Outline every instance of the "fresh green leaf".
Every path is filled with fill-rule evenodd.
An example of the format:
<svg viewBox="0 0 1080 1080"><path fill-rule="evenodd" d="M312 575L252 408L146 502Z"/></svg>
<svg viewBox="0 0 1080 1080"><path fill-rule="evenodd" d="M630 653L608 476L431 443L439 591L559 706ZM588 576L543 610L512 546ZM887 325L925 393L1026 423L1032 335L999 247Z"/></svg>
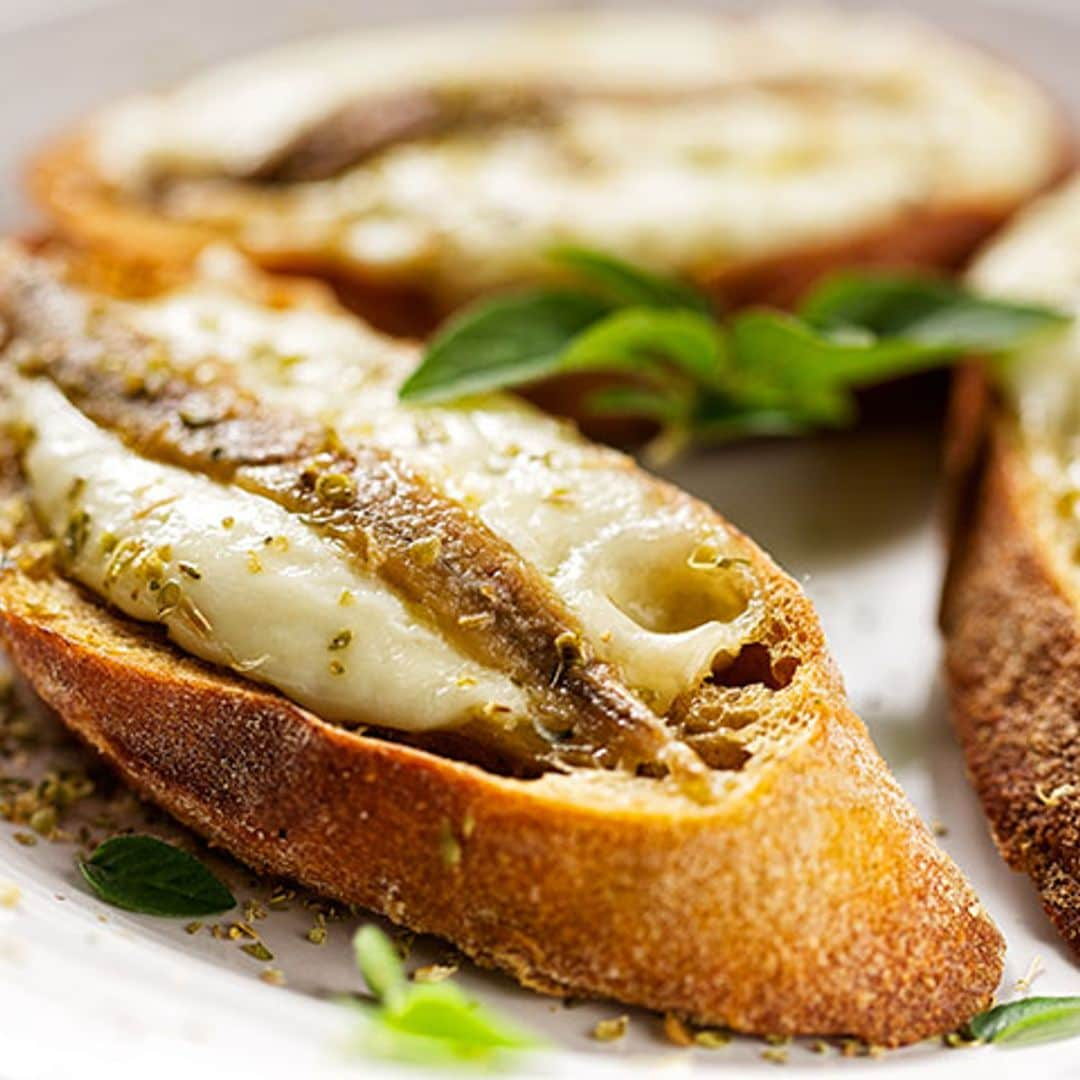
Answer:
<svg viewBox="0 0 1080 1080"><path fill-rule="evenodd" d="M651 389L631 386L615 386L593 391L586 396L583 402L584 407L590 415L598 417L641 417L666 425L685 419L687 415L687 403L682 397L669 394L662 388Z"/></svg>
<svg viewBox="0 0 1080 1080"><path fill-rule="evenodd" d="M968 1026L972 1035L982 1041L1020 1046L1080 1036L1080 997L1031 997L1000 1005L980 1014L971 1020Z"/></svg>
<svg viewBox="0 0 1080 1080"><path fill-rule="evenodd" d="M394 1008L401 1004L409 990L402 959L390 939L374 925L368 925L361 928L353 938L353 949L358 968L372 992L389 1008Z"/></svg>
<svg viewBox="0 0 1080 1080"><path fill-rule="evenodd" d="M431 344L420 367L401 389L402 399L421 402L446 401L477 392L515 386L569 371L604 371L623 380L585 398L580 407L585 414L640 416L661 426L655 446L666 452L695 438L715 441L761 434L791 434L850 425L857 414L854 391L883 381L941 366L975 353L1000 355L1070 320L1050 308L978 297L947 281L906 275L845 273L828 280L805 301L799 315L764 310L739 313L725 329L711 313L707 300L690 288L601 253L573 246L552 251L552 259L581 278L598 294L547 291L496 300L456 319Z"/></svg>
<svg viewBox="0 0 1080 1080"><path fill-rule="evenodd" d="M854 327L879 339L900 339L904 342L953 350L998 352L1011 349L1034 335L1069 322L1068 316L1051 308L977 296L952 283L939 279L909 275L850 273L837 274L823 282L803 304L799 313L805 322L826 333Z"/></svg>
<svg viewBox="0 0 1080 1080"><path fill-rule="evenodd" d="M588 294L546 291L495 299L467 310L448 324L429 344L422 363L403 384L398 394L403 401L436 403L525 383L548 375L559 366L564 351L579 334L612 310L610 303Z"/></svg>
<svg viewBox="0 0 1080 1080"><path fill-rule="evenodd" d="M535 1040L492 1011L471 1000L453 983L414 985L400 1007L387 1013L387 1024L401 1031L447 1041L463 1049L487 1050L492 1049L522 1049L534 1045Z"/></svg>
<svg viewBox="0 0 1080 1080"><path fill-rule="evenodd" d="M112 905L128 910L147 914L190 918L222 912L237 904L228 888L195 857L170 844L150 836L132 835L112 838L102 843L87 860L80 860L78 866L84 878L99 897Z"/></svg>
<svg viewBox="0 0 1080 1080"><path fill-rule="evenodd" d="M930 369L960 355L954 346L925 344L906 340L877 339L870 343L852 343L849 335L826 336L793 316L778 312L754 311L737 317L732 326L736 354L741 365L764 380L765 385L780 388L796 386L807 388L816 386L849 387L863 386Z"/></svg>
<svg viewBox="0 0 1080 1080"><path fill-rule="evenodd" d="M450 982L409 984L405 976L402 961L387 936L376 927L368 925L354 936L354 950L361 973L378 1002L378 1007L365 1009L364 1045L371 1052L384 1056L426 1064L443 1064L466 1061L488 1061L501 1053L526 1049L539 1045L536 1039L493 1011L472 1000L456 985Z"/></svg>
<svg viewBox="0 0 1080 1080"><path fill-rule="evenodd" d="M558 371L590 369L612 370L647 369L666 364L672 366L701 386L722 387L726 348L722 330L715 321L697 312L636 307L628 307L608 315L583 331L566 348L558 365Z"/></svg>
<svg viewBox="0 0 1080 1080"><path fill-rule="evenodd" d="M552 262L572 271L585 280L599 287L620 305L665 308L684 308L708 315L712 313L712 306L708 298L690 286L675 279L657 275L609 254L573 245L560 245L550 250L549 257Z"/></svg>

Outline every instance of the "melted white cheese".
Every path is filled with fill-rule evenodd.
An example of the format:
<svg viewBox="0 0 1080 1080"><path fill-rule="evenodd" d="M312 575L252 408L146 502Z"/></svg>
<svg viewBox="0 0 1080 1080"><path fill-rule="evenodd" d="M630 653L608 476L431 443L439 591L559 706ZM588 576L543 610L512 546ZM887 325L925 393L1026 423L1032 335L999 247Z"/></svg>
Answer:
<svg viewBox="0 0 1080 1080"><path fill-rule="evenodd" d="M998 364L998 383L1012 401L1026 452L1026 462L1036 477L1035 498L1041 502L1042 521L1051 531L1052 547L1062 558L1067 575L1080 582L1076 554L1080 549L1080 177L1030 209L983 253L968 275L971 284L991 294L1050 304L1072 314L1075 320L1069 329L1051 334Z"/></svg>
<svg viewBox="0 0 1080 1080"><path fill-rule="evenodd" d="M193 177L174 185L164 211L183 219L217 222L252 250L313 252L384 276L418 279L452 299L508 281L550 273L544 254L554 240L570 238L675 272L723 266L833 240L896 221L915 207L1009 205L1045 182L1059 160L1059 120L1043 94L1005 66L916 22L880 14L792 10L743 20L684 14L594 12L372 29L286 48L218 68L166 93L129 99L98 117L91 144L105 179L134 192L159 173ZM640 94L702 91L697 99L616 104L586 99L570 105L550 127L507 126L396 147L327 181L277 189L232 183L213 176L242 173L343 103L417 87L482 87L569 86Z"/></svg>
<svg viewBox="0 0 1080 1080"><path fill-rule="evenodd" d="M491 395L451 407L408 407L397 403L397 387L415 363L415 353L373 333L353 318L317 310L266 310L212 281L155 302L127 305L126 313L139 327L165 342L176 359L194 361L210 352L233 364L242 381L266 401L317 418L334 427L345 442L366 441L393 451L438 487L473 510L495 532L551 579L556 590L581 621L591 652L620 666L628 684L655 708L664 712L676 695L697 685L717 658L734 654L761 617L761 604L745 566L723 562L739 554L739 545L708 507L671 492L632 466L628 458L585 441L573 429L510 397Z"/></svg>
<svg viewBox="0 0 1080 1080"><path fill-rule="evenodd" d="M508 718L526 716L525 694L505 678L459 655L440 635L422 626L386 588L359 573L343 555L297 519L272 502L181 470L143 460L91 423L49 383L19 381L15 387L15 408L37 434L23 460L34 506L45 524L75 552L70 574L134 618L164 623L175 642L191 653L281 689L286 695L328 719L416 730L453 725L497 703L511 710Z"/></svg>
<svg viewBox="0 0 1080 1080"><path fill-rule="evenodd" d="M969 281L980 290L995 295L1053 305L1078 316L1070 331L1051 335L1000 365L1001 382L1013 395L1022 423L1032 434L1066 438L1080 437L1080 178L1037 203L983 253L969 272Z"/></svg>

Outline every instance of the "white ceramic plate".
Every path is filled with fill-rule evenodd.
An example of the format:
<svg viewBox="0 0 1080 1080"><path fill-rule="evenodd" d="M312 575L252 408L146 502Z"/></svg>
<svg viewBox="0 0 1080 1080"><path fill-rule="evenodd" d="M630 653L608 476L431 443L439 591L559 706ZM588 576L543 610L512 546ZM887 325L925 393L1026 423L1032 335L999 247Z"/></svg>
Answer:
<svg viewBox="0 0 1080 1080"><path fill-rule="evenodd" d="M755 446L698 455L682 463L673 476L748 531L804 582L822 615L856 708L922 814L947 830L941 841L972 879L1010 943L1004 998L1037 958L1043 970L1033 985L1037 993L1080 993L1080 974L1043 916L1028 880L1011 873L997 856L966 780L944 708L935 613L942 563L938 518L938 445L933 426L912 424L820 441ZM257 924L288 986L268 986L258 978L267 966L240 951L240 943L185 932L181 924L118 913L87 895L73 867L71 844L20 846L7 825L0 829L0 882L17 882L23 896L13 910L0 909L0 1077L187 1075L275 1076L398 1075L397 1067L366 1060L348 1045L356 1021L332 996L359 987L346 944L357 920L332 923L323 947L304 940L313 915L300 901ZM91 10L33 20L31 6L16 0L24 9L0 21L0 223L22 228L32 220L17 190L18 164L31 146L101 100L137 86L166 82L219 57L289 37L390 16L379 0L200 0L100 4ZM627 1038L603 1045L587 1037L597 1020L623 1012L615 1005L564 1006L519 989L505 978L464 970L462 984L547 1037L556 1049L522 1063L522 1073L604 1076L685 1075L768 1070L761 1041L739 1039L723 1051L681 1050L664 1041L656 1017L634 1012ZM1008 56L1040 76L1080 117L1080 13L1071 0L1040 4L936 3L905 4ZM950 1050L929 1043L873 1061L817 1055L798 1042L789 1048L789 1069L835 1068L847 1075L1080 1077L1079 1041L1026 1050ZM395 18L478 8L444 0L397 0ZM268 895L268 888L231 863L221 865L241 897ZM438 957L439 943L419 943L419 957ZM83 752L63 746L37 753L46 757ZM101 811L88 803L83 821Z"/></svg>

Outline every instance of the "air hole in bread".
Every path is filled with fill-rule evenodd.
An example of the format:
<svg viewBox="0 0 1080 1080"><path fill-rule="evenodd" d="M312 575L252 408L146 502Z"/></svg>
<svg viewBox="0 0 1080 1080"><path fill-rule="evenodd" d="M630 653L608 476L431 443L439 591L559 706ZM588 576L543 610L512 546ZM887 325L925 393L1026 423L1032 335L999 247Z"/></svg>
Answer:
<svg viewBox="0 0 1080 1080"><path fill-rule="evenodd" d="M730 737L720 732L714 732L703 735L688 737L686 743L695 750L707 766L713 769L733 771L741 769L749 760L752 755L744 746Z"/></svg>
<svg viewBox="0 0 1080 1080"><path fill-rule="evenodd" d="M712 679L716 685L732 688L739 688L762 685L771 690L781 690L790 684L798 667L798 660L790 656L774 658L768 646L760 642L751 642L743 646L733 658L719 657L713 666Z"/></svg>

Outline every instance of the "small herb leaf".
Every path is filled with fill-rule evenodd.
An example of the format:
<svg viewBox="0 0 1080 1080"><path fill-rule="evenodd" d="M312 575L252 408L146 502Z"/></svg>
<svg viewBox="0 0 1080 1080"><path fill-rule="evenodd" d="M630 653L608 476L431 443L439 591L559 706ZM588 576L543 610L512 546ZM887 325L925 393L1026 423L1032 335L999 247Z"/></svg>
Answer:
<svg viewBox="0 0 1080 1080"><path fill-rule="evenodd" d="M573 245L561 245L550 250L549 257L552 262L574 272L582 279L600 288L616 302L622 305L662 308L684 308L708 315L712 314L712 305L706 296L680 281L654 274L609 254Z"/></svg>
<svg viewBox="0 0 1080 1080"><path fill-rule="evenodd" d="M525 383L548 375L559 366L564 350L580 333L612 310L609 302L587 294L547 291L497 299L466 310L431 340L422 363L403 384L398 394L402 400L413 402L438 402Z"/></svg>
<svg viewBox="0 0 1080 1080"><path fill-rule="evenodd" d="M611 256L574 246L554 249L551 258L597 292L544 291L491 301L454 320L431 342L422 363L400 390L402 400L422 402L448 401L478 392L516 386L568 371L595 370L618 376L613 386L589 394L580 405L582 411L643 417L661 426L654 448L682 447L693 438L716 441L762 434L791 434L850 425L856 417L856 389L947 364L973 354L1002 355L1071 320L1067 314L1049 308L980 297L944 280L903 275L844 273L827 280L803 304L798 315L766 310L742 312L723 327L712 313L706 298L687 286L640 269Z"/></svg>
<svg viewBox="0 0 1080 1080"><path fill-rule="evenodd" d="M523 1048L533 1045L534 1041L491 1011L471 1000L454 983L418 984L413 987L401 1007L387 1015L388 1023L399 1030L449 1042L464 1050L510 1049Z"/></svg>
<svg viewBox="0 0 1080 1080"><path fill-rule="evenodd" d="M376 927L368 925L354 936L354 950L360 970L372 992L379 1000L378 1008L365 1010L367 1024L364 1030L366 1048L381 1055L418 1063L433 1064L467 1060L488 1059L500 1052L527 1049L538 1045L537 1040L497 1014L472 1000L453 982L409 984L405 977L402 961L387 936Z"/></svg>
<svg viewBox="0 0 1080 1080"><path fill-rule="evenodd" d="M228 888L195 857L170 844L148 835L116 836L102 843L87 860L80 860L78 866L84 878L99 897L114 906L144 914L190 918L222 912L237 904Z"/></svg>
<svg viewBox="0 0 1080 1080"><path fill-rule="evenodd" d="M1021 341L1047 329L1069 322L1067 315L1049 308L976 296L945 280L907 275L841 273L824 281L801 307L799 314L807 323L827 333L853 326L880 339L900 339L907 343L957 350L994 352L1013 348Z"/></svg>
<svg viewBox="0 0 1080 1080"><path fill-rule="evenodd" d="M972 1035L981 1041L1021 1046L1080 1036L1080 997L1030 997L997 1006L974 1017L968 1025Z"/></svg>
<svg viewBox="0 0 1080 1080"><path fill-rule="evenodd" d="M682 310L666 310L643 307L629 307L606 316L582 332L566 348L557 370L601 369L616 370L655 368L658 364L673 367L697 383L706 386L723 387L723 368L725 357L725 344L722 332L716 323L700 313Z"/></svg>
<svg viewBox="0 0 1080 1080"><path fill-rule="evenodd" d="M373 994L390 1009L401 1003L409 989L402 960L390 939L374 925L368 925L361 928L353 938L353 947L357 965Z"/></svg>
<svg viewBox="0 0 1080 1080"><path fill-rule="evenodd" d="M871 339L869 343L853 343L851 334L827 336L793 316L777 312L751 312L736 318L732 328L737 354L741 363L775 388L798 386L807 387L825 385L855 387L879 382L939 366L946 358L959 356L956 346L930 345L905 340Z"/></svg>

